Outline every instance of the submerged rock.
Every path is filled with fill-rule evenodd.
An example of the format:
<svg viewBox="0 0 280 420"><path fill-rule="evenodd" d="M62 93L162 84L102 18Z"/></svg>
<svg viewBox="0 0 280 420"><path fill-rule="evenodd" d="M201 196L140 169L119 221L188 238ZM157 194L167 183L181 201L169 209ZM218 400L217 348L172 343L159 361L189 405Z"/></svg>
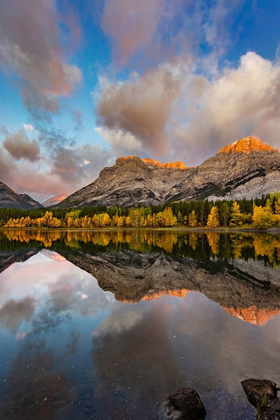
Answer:
<svg viewBox="0 0 280 420"><path fill-rule="evenodd" d="M277 396L278 389L277 384L267 379L262 380L258 379L248 379L241 382L243 389L250 403L257 408L258 412L257 416L257 420L280 420L280 400Z"/></svg>
<svg viewBox="0 0 280 420"><path fill-rule="evenodd" d="M174 392L166 398L165 407L165 419L174 420L203 420L206 415L206 411L198 393L192 388L187 388L183 387Z"/></svg>

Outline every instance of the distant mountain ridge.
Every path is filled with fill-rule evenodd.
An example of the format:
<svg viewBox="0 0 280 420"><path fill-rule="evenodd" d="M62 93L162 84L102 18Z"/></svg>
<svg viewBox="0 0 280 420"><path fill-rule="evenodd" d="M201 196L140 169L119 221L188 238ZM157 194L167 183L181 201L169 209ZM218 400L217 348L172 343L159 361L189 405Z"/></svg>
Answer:
<svg viewBox="0 0 280 420"><path fill-rule="evenodd" d="M67 195L57 195L43 202L42 205L45 207L50 207L55 205L59 203L63 200L67 198Z"/></svg>
<svg viewBox="0 0 280 420"><path fill-rule="evenodd" d="M104 205L108 207L116 205L122 207L130 207L140 205L161 205L168 202L175 201L230 199L236 200L244 198L253 199L272 192L280 191L280 152L255 137L250 136L239 140L223 148L215 155L196 167L187 167L181 162L163 164L151 159L141 159L135 155L117 159L115 166L104 168L100 173L98 178L90 184L74 193L53 207L57 208L78 208L87 206Z"/></svg>
<svg viewBox="0 0 280 420"><path fill-rule="evenodd" d="M38 202L33 199L33 198L26 194L19 194L14 191L7 186L7 185L2 182L0 182L0 208L14 208L24 210L28 210L38 208L42 208L43 206Z"/></svg>

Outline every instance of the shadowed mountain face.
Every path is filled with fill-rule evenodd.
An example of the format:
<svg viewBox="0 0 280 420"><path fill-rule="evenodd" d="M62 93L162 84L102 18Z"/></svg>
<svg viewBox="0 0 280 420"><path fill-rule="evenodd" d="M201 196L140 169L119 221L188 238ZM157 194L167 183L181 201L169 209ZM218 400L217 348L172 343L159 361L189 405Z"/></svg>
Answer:
<svg viewBox="0 0 280 420"><path fill-rule="evenodd" d="M213 157L207 160L199 166L191 168L186 168L182 162L164 164L148 159L140 159L137 155L118 159L114 166L105 168L101 171L98 179L70 196L57 205L58 208L69 207L78 207L98 205L129 207L137 205L157 205L172 201L188 200L215 199L223 197L227 199L254 198L279 190L280 172L280 154L278 150L264 144L258 139L251 137L246 137L224 148Z"/></svg>
<svg viewBox="0 0 280 420"><path fill-rule="evenodd" d="M0 208L14 208L24 210L28 210L37 208L41 208L43 207L40 203L36 201L26 194L19 194L15 192L2 182L0 182Z"/></svg>
<svg viewBox="0 0 280 420"><path fill-rule="evenodd" d="M184 298L189 291L198 291L217 303L229 313L247 322L262 324L280 311L280 269L251 258L241 259L240 242L247 250L250 238L240 239L239 245L234 241L235 258L227 259L215 259L209 254L202 252L202 246L206 247L207 243L206 237L199 242L199 238L190 235L188 242L193 247L201 248L201 257L199 253L190 255L193 249L181 244L180 255L175 255L173 250L168 253L159 251L158 245L154 245L150 252L140 252L128 249L117 250L116 234L111 234L111 238L115 245L115 252L99 250L103 239L110 249L109 237L92 234L91 241L89 231L85 237L80 234L74 233L76 238L70 234L55 232L54 243L41 232L35 243L31 232L27 232L24 243L22 237L12 236L22 242L15 240L9 245L18 249L0 252L0 273L16 262L24 262L45 247L50 247L70 262L97 279L99 287L114 294L116 300L127 303L137 303L141 300L148 300L157 299L163 296L174 296ZM253 243L256 250L260 253L269 252L270 258L278 249L278 240L274 238L274 244L271 240L271 250L260 248L269 242L269 237L260 243L260 237L256 236ZM218 246L222 247L222 242L230 240L217 235L208 239L214 251L218 253ZM166 236L164 242L158 233L154 242L159 244L168 242ZM136 241L133 246L133 239L125 237L136 250L140 245ZM172 238L173 244L180 239ZM77 242L78 237L86 242ZM80 250L83 243L85 248ZM183 236L185 243L187 236ZM60 238L64 238L63 245ZM30 247L25 247L29 243Z"/></svg>

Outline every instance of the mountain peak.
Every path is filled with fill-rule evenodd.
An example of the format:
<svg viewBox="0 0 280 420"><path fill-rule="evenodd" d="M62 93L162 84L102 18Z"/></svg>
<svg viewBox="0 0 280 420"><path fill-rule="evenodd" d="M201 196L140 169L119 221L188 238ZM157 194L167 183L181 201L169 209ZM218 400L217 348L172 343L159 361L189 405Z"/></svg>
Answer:
<svg viewBox="0 0 280 420"><path fill-rule="evenodd" d="M57 195L53 197L52 197L47 200L46 200L41 204L45 207L50 207L59 203L68 197L66 196L68 195Z"/></svg>
<svg viewBox="0 0 280 420"><path fill-rule="evenodd" d="M187 168L182 161L173 162L163 163L159 162L159 161L148 158L145 158L141 159L136 155L130 155L132 156L121 157L116 160L116 164L120 164L123 161L134 159L139 159L143 162L149 166L150 165L157 166L162 168L175 169L187 169Z"/></svg>
<svg viewBox="0 0 280 420"><path fill-rule="evenodd" d="M241 152L246 153L250 153L256 151L278 151L278 149L276 149L262 142L259 138L251 136L242 139L240 139L226 146L220 150L217 154L225 153L229 153L229 154Z"/></svg>
<svg viewBox="0 0 280 420"><path fill-rule="evenodd" d="M148 165L153 165L158 166L163 168L176 169L187 169L187 168L182 161L173 162L163 163L159 162L159 161L148 158L141 159L141 160Z"/></svg>

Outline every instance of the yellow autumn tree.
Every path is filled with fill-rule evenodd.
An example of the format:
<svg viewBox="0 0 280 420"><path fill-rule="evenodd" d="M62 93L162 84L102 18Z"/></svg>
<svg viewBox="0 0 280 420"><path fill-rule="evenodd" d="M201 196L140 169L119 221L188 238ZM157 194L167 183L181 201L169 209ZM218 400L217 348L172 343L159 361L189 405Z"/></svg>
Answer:
<svg viewBox="0 0 280 420"><path fill-rule="evenodd" d="M188 221L188 226L191 227L197 227L198 223L198 219L196 214L194 210L189 214Z"/></svg>
<svg viewBox="0 0 280 420"><path fill-rule="evenodd" d="M125 224L127 227L131 227L132 225L132 221L130 217L128 215L125 220Z"/></svg>
<svg viewBox="0 0 280 420"><path fill-rule="evenodd" d="M242 214L240 209L240 205L236 202L234 202L231 208L231 211L230 216L231 216L230 225L233 226L241 225L242 223Z"/></svg>
<svg viewBox="0 0 280 420"><path fill-rule="evenodd" d="M213 207L212 207L209 215L207 221L207 227L210 228L215 228L219 226L220 224L219 217L219 213L218 208L219 207L215 206Z"/></svg>
<svg viewBox="0 0 280 420"><path fill-rule="evenodd" d="M268 206L263 206L265 207L259 206L254 206L252 219L255 227L261 229L267 229L272 227L274 223L273 215L270 207Z"/></svg>

